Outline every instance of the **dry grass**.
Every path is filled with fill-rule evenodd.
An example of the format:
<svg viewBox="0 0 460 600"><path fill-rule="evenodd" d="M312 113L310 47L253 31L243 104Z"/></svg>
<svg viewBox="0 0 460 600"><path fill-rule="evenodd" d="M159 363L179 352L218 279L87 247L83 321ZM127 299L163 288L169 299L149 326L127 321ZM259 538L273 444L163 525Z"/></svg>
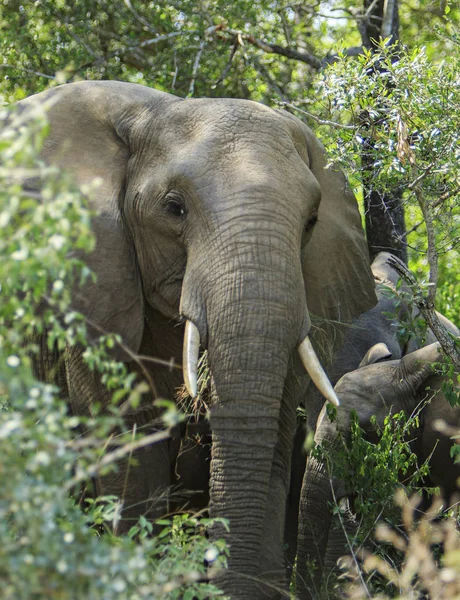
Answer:
<svg viewBox="0 0 460 600"><path fill-rule="evenodd" d="M416 509L421 499L417 496L407 497L403 491L399 490L396 496L396 502L401 509L402 527L400 531L384 525L378 525L375 534L375 539L380 545L379 555L363 548L360 552L360 561L347 557L341 560L341 566L345 571L343 578L350 581L345 587L345 597L354 600L368 599L385 600L392 598L403 600L435 600L460 599L460 536L457 525L457 507L451 510L449 516L441 516L442 501L438 498L434 500L429 510L420 518ZM396 560L394 556L399 556L401 560Z"/></svg>

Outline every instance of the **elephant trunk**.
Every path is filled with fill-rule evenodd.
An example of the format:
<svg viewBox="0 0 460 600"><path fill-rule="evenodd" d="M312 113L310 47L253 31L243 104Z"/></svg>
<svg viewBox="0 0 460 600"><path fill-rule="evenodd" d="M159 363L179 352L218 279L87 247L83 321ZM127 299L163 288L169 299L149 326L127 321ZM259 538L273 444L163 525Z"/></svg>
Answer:
<svg viewBox="0 0 460 600"><path fill-rule="evenodd" d="M318 597L323 583L326 567L326 555L328 555L328 564L335 564L337 559L343 555L343 536L337 534L331 535L331 529L333 518L331 504L343 497L345 490L341 488L340 483L334 478L327 460L318 459L313 455L309 455L302 486L299 510L297 569L297 583L296 587L299 599L306 600ZM347 443L347 433L350 429L349 416L339 409L340 417L340 427L343 437L338 437L337 422L331 422L324 407L318 419L315 443L333 451L342 443Z"/></svg>
<svg viewBox="0 0 460 600"><path fill-rule="evenodd" d="M231 557L229 562L228 585L223 581L224 590L230 589L232 598L260 598L270 591L260 589L260 575L266 568L274 585L282 584L284 573L282 566L282 543L285 499L274 479L275 452L278 441L281 403L290 355L295 348L301 323L301 318L287 318L276 302L267 302L264 308L258 303L246 305L243 314L238 309L233 319L242 319L246 322L240 325L245 336L238 333L239 323L232 323L224 333L216 322L208 321L209 331L208 357L213 379L213 405L211 411L213 438L211 470L210 511L212 517L225 517L229 519L230 532L227 536L223 530L214 532L218 536L224 535L230 547ZM278 520L267 523L269 503L279 507ZM270 545L270 564L260 564ZM297 314L298 308L291 305L288 309L291 314Z"/></svg>
<svg viewBox="0 0 460 600"><path fill-rule="evenodd" d="M309 323L300 264L300 253L292 237L267 236L262 240L259 226L257 242L246 243L245 234L232 236L233 243L246 249L243 253L227 247L219 267L212 270L220 275L207 282L206 311L208 362L212 376L213 400L211 410L211 425L213 434L210 497L210 513L212 517L225 517L229 522L229 532L217 525L213 533L215 539L225 537L230 549L229 569L216 582L233 599L272 597L274 592L260 576L267 569L271 582L278 587L283 584L284 573L282 557L285 496L285 483L279 481L280 462L290 453L277 450L282 399L290 358L302 336L308 331ZM273 506L279 507L276 519L267 519L267 511ZM273 249L277 244L281 246L276 253L281 264L276 264Z"/></svg>

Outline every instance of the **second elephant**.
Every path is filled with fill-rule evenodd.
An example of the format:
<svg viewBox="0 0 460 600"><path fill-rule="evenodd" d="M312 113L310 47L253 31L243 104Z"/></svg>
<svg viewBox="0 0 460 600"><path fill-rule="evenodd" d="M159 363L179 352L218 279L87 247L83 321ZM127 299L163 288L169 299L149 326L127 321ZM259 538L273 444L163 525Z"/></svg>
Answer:
<svg viewBox="0 0 460 600"><path fill-rule="evenodd" d="M385 416L403 411L408 417L419 407L423 407L419 430L414 436L416 443L414 447L420 465L429 459L431 483L442 489L446 497L454 492L460 472L460 465L454 464L450 456L450 448L454 442L433 427L435 420L442 419L450 426L458 428L460 424L460 407L452 408L441 389L446 376L437 372L435 364L443 361L439 343L433 343L396 360L389 360L391 354L386 344L377 344L370 349L359 368L343 376L336 385L335 389L341 401L335 421L331 422L324 407L318 420L315 443L329 448L338 445L339 431L347 443L350 439L351 413L356 412L360 426L368 436L376 431L370 417L376 416L378 426L382 428ZM334 477L334 472L329 473L324 463L310 457L305 477L299 517L300 523L314 533L317 544L313 553L299 555L299 571L306 582L310 581L310 589L304 589L303 598L314 598L326 573L346 551L343 545L331 543L330 535L332 518L330 503L346 499L350 492L340 480ZM308 574L307 564L314 562L318 568L313 578ZM423 403L428 401L424 408Z"/></svg>
<svg viewBox="0 0 460 600"><path fill-rule="evenodd" d="M401 337L400 332L406 322L413 323L418 316L418 309L405 299L408 290L407 286L399 281L400 277L389 261L394 256L387 252L380 252L372 262L371 269L375 282L378 301L376 305L361 315L350 325L346 325L344 329L343 345L334 355L326 371L331 382L334 386L343 375L358 368L369 348L378 343L385 343L393 359L399 359L411 352L437 340L429 328L424 336L412 334ZM297 523L299 501L306 462L306 454L304 449L305 429L301 422L297 428L292 461L291 484L286 516L285 538L287 543L286 560L289 568L294 565L297 542L301 556L316 542L307 532L305 523ZM314 432L324 399L314 386L309 385L305 400L308 429ZM455 325L442 315L437 313L441 322L452 334L458 336L460 332Z"/></svg>

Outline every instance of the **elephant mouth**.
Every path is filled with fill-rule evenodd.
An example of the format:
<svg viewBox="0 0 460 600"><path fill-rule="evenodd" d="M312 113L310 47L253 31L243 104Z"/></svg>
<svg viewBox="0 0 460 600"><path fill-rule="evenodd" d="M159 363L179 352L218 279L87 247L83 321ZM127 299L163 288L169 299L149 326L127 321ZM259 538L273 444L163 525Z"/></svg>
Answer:
<svg viewBox="0 0 460 600"><path fill-rule="evenodd" d="M167 318L172 319L178 318L179 310L180 300L183 278L172 281L160 291L155 288L150 290L147 298L149 304Z"/></svg>
<svg viewBox="0 0 460 600"><path fill-rule="evenodd" d="M318 358L308 335L301 342L298 347L298 352L304 367L311 379L325 399L335 406L339 406L339 401L333 387L326 374ZM185 328L183 350L183 375L186 388L191 397L195 398L197 394L198 384L197 365L198 365L200 342L200 335L197 327L191 320L187 319Z"/></svg>

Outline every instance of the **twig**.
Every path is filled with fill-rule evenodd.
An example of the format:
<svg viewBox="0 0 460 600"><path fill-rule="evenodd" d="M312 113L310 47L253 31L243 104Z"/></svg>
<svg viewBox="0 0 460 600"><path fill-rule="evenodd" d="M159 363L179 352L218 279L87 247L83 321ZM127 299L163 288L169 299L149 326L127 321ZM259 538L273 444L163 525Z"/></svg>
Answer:
<svg viewBox="0 0 460 600"><path fill-rule="evenodd" d="M143 374L146 379L151 390L155 399L158 397L157 389L149 372L138 358L136 354L129 349L122 341L116 339L114 340L121 349L135 362L139 365ZM86 323L88 324L101 334L107 336L108 334L104 329L97 325L89 319L84 315L82 315Z"/></svg>
<svg viewBox="0 0 460 600"><path fill-rule="evenodd" d="M436 208L444 202L449 199L459 194L460 194L460 187L458 187L453 190L446 192L442 195L436 200L432 204L432 208ZM408 235L419 228L424 222L423 220L412 227L407 233Z"/></svg>
<svg viewBox="0 0 460 600"><path fill-rule="evenodd" d="M241 31L229 28L222 24L220 27L215 28L215 30L232 36L236 36L240 41L243 40L267 53L272 53L281 55L307 64L316 70L320 70L323 65L322 61L312 54L304 52L299 52L291 48L265 42L249 34L244 33Z"/></svg>
<svg viewBox="0 0 460 600"><path fill-rule="evenodd" d="M439 342L444 352L452 361L456 368L460 370L460 351L456 348L456 343L447 329L439 319L436 312L431 297L425 298L418 287L416 278L408 269L396 256L392 256L387 259L387 264L397 272L414 290L413 298L415 303L419 309L428 325Z"/></svg>
<svg viewBox="0 0 460 600"><path fill-rule="evenodd" d="M435 163L430 163L424 170L421 174L416 176L414 180L409 184L407 186L408 189L412 191L413 190L415 191L420 182L424 180L431 172L431 171L435 165Z"/></svg>
<svg viewBox="0 0 460 600"><path fill-rule="evenodd" d="M17 70L32 74L39 77L43 77L52 80L56 79L55 78L55 76L48 75L31 69L28 69L24 67L18 65L18 66L2 63L4 64L0 64L0 68L8 68Z"/></svg>
<svg viewBox="0 0 460 600"><path fill-rule="evenodd" d="M136 441L130 442L113 451L108 453L102 457L100 461L89 466L81 473L69 480L65 486L65 490L68 491L76 485L89 478L97 475L100 470L139 449L158 442L163 441L171 437L171 433L169 429L168 430L156 432L146 436Z"/></svg>
<svg viewBox="0 0 460 600"><path fill-rule="evenodd" d="M135 18L145 27L152 33L155 34L157 33L150 23L145 19L136 11L132 5L130 0L124 0L125 5L126 5Z"/></svg>
<svg viewBox="0 0 460 600"><path fill-rule="evenodd" d="M199 67L201 56L203 52L205 45L205 38L200 43L200 45L197 53L195 59L192 72L192 77L190 82L188 96L193 96L195 85L195 83Z"/></svg>
<svg viewBox="0 0 460 600"><path fill-rule="evenodd" d="M266 80L268 84L275 92L280 98L283 105L287 101L287 97L283 90L273 78L267 69L263 66L255 56L247 60L255 66L258 71Z"/></svg>
<svg viewBox="0 0 460 600"><path fill-rule="evenodd" d="M174 90L176 84L178 72L179 70L177 64L177 55L175 50L174 52L174 72L173 79L171 85L171 90Z"/></svg>
<svg viewBox="0 0 460 600"><path fill-rule="evenodd" d="M357 128L353 125L345 125L335 122L321 119L315 115L311 113L299 108L293 104L285 102L280 103L285 107L290 108L304 115L313 120L318 124L331 126L337 128L345 129L350 130L356 130Z"/></svg>
<svg viewBox="0 0 460 600"><path fill-rule="evenodd" d="M148 356L144 355L138 355L138 354L134 356L136 356L138 360L146 362L150 362L158 365L167 367L171 370L176 369L181 370L182 366L176 364L174 357L173 356L170 360L166 360Z"/></svg>
<svg viewBox="0 0 460 600"><path fill-rule="evenodd" d="M229 72L230 70L233 59L240 45L239 41L236 37L230 53L229 59L221 75L217 81L212 87L214 89L222 83Z"/></svg>
<svg viewBox="0 0 460 600"><path fill-rule="evenodd" d="M149 372L141 361L150 362L171 368L179 368L174 364L174 360L167 361L162 359L158 359L154 357L150 357L143 355L138 355L133 352L120 340L114 338L114 342L137 364L138 364L155 398L158 396L157 390ZM109 333L82 314L82 316L85 322L99 333L107 336ZM44 299L52 309L56 309L53 305L50 297L44 295Z"/></svg>
<svg viewBox="0 0 460 600"><path fill-rule="evenodd" d="M168 34L161 35L144 41L139 44L138 48L144 48L149 46L158 44L165 41L175 38L182 35L188 35L197 33L197 30L191 30L189 31L180 31L172 32ZM128 48L131 52L134 48Z"/></svg>
<svg viewBox="0 0 460 600"><path fill-rule="evenodd" d="M339 509L338 515L342 529L346 539L347 545L351 554L357 573L367 597L370 599L371 597L370 593L367 587L359 565L357 557L352 545L345 526L342 515ZM337 500L332 479L331 478L330 485L334 504L339 507Z"/></svg>

